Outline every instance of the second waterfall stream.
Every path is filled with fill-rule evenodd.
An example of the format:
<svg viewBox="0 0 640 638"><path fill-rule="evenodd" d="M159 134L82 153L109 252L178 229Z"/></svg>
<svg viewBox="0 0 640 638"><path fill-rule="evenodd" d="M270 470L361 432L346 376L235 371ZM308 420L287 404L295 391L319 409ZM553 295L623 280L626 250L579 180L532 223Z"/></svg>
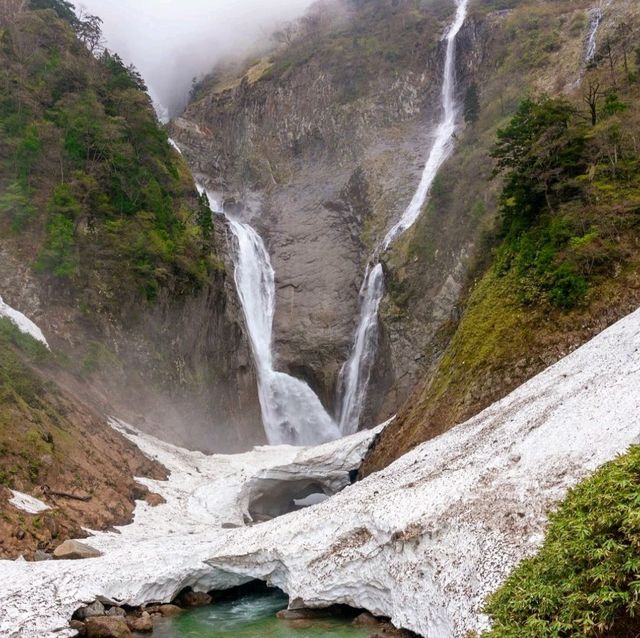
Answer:
<svg viewBox="0 0 640 638"><path fill-rule="evenodd" d="M455 98L455 71L456 39L466 19L468 0L457 0L455 17L445 36L446 54L441 95L442 114L434 134L434 141L425 165L419 185L410 203L396 224L389 230L371 258L360 293L360 317L349 359L344 365L340 374L338 393L340 400L339 428L343 436L354 433L359 427L377 347L378 321L378 310L384 294L384 272L379 259L381 254L389 248L396 239L416 222L426 202L437 173L452 151L454 135L459 114Z"/></svg>
<svg viewBox="0 0 640 638"><path fill-rule="evenodd" d="M452 151L454 135L459 114L455 99L455 66L456 38L466 19L468 0L457 0L455 17L445 36L446 52L441 95L441 116L433 135L433 141L419 185L409 205L378 246L369 262L360 293L360 312L358 324L349 358L342 368L338 388L339 409L337 421L330 416L313 390L304 382L274 368L272 345L273 322L275 309L275 275L268 252L260 235L246 222L226 216L237 243L235 258L235 281L246 321L257 369L259 396L266 435L270 444L314 445L354 433L359 427L377 347L379 307L384 294L384 275L380 257L396 239L416 222L426 202L437 173ZM214 211L225 213L212 193L207 193Z"/></svg>

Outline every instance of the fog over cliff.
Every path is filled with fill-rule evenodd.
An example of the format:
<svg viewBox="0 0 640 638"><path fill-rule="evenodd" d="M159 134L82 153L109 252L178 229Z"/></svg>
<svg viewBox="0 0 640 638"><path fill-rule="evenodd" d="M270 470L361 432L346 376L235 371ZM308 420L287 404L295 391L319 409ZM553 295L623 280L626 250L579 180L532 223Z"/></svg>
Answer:
<svg viewBox="0 0 640 638"><path fill-rule="evenodd" d="M117 52L129 63L133 63L143 75L154 98L173 113L183 105L193 78L209 71L216 62L230 55L243 53L252 47L262 45L269 40L269 36L280 23L296 18L311 4L311 0L78 0L78 6L101 17L104 22L103 28L108 47Z"/></svg>

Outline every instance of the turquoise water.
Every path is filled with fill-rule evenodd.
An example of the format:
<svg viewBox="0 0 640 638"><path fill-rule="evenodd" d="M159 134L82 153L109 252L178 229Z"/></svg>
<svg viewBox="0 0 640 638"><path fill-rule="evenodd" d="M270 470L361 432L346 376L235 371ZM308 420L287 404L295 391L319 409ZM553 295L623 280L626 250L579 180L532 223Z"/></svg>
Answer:
<svg viewBox="0 0 640 638"><path fill-rule="evenodd" d="M180 616L158 622L154 628L153 638L322 638L366 638L370 633L361 628L352 627L350 618L332 618L298 621L286 621L276 618L276 613L287 607L288 599L282 592L275 591L248 595L231 601L222 602L206 607L187 612Z"/></svg>

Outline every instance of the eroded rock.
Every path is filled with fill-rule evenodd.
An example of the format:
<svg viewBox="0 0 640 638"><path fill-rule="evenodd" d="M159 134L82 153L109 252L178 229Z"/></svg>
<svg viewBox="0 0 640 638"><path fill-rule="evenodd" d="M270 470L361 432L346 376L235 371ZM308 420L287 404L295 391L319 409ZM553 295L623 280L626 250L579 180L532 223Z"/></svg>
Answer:
<svg viewBox="0 0 640 638"><path fill-rule="evenodd" d="M60 545L54 550L53 555L54 559L59 560L77 560L101 557L102 553L94 548L84 543L74 540L67 540Z"/></svg>
<svg viewBox="0 0 640 638"><path fill-rule="evenodd" d="M132 638L132 634L124 619L117 617L102 616L89 618L86 623L86 634L87 638Z"/></svg>
<svg viewBox="0 0 640 638"><path fill-rule="evenodd" d="M151 633L153 630L153 624L151 616L147 611L142 611L139 616L130 615L126 617L126 621L127 625L131 631L142 633Z"/></svg>
<svg viewBox="0 0 640 638"><path fill-rule="evenodd" d="M90 605L81 608L76 611L74 615L74 619L82 621L87 619L91 617L96 617L105 615L105 607L100 601L96 601Z"/></svg>

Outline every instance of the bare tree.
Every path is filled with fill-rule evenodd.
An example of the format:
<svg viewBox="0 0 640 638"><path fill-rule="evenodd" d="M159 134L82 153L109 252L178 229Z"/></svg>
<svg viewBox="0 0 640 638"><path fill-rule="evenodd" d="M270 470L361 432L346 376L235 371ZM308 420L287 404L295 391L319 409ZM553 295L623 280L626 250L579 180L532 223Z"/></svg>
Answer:
<svg viewBox="0 0 640 638"><path fill-rule="evenodd" d="M78 20L74 27L78 37L92 54L97 54L103 51L105 46L104 40L102 34L102 20L97 16L90 14L83 9L79 9L77 16Z"/></svg>
<svg viewBox="0 0 640 638"><path fill-rule="evenodd" d="M592 126L596 125L598 121L598 102L602 99L603 95L602 95L600 82L596 80L589 80L587 92L583 98L589 109L590 117Z"/></svg>

